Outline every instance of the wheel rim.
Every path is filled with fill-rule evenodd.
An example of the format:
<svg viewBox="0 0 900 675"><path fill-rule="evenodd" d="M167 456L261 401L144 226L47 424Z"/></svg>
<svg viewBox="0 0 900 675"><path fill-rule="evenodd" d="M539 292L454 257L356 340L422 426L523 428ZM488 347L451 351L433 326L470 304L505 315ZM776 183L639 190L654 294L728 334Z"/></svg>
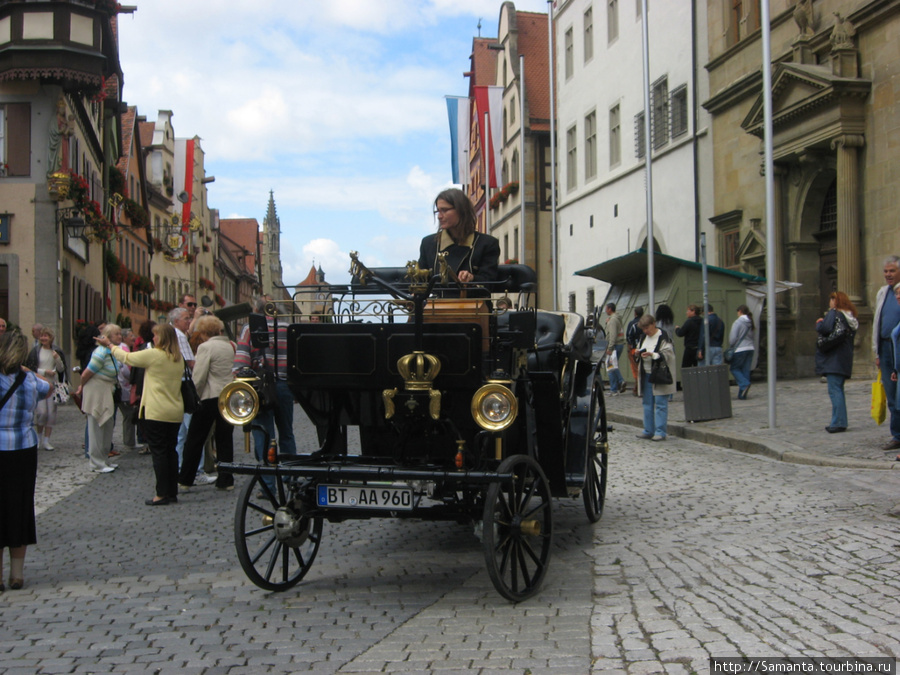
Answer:
<svg viewBox="0 0 900 675"><path fill-rule="evenodd" d="M280 475L276 479L276 490L270 490L258 475L253 477L242 490L235 512L235 544L240 564L249 579L256 585L266 590L281 591L292 587L304 577L313 563L320 544L323 526L322 519L298 516L288 503L286 487Z"/></svg>
<svg viewBox="0 0 900 675"><path fill-rule="evenodd" d="M586 450L585 451L585 477L582 492L586 514L590 522L597 522L602 516L606 493L608 458L608 443L605 413L605 407L601 403L602 395L599 386L595 384L592 392Z"/></svg>
<svg viewBox="0 0 900 675"><path fill-rule="evenodd" d="M503 473L513 472L514 478L510 481L492 483L487 490L484 514L484 551L490 577L497 591L505 598L517 602L533 596L539 589L548 568L552 535L551 500L548 482L539 465L528 456L512 456L500 464L499 471Z"/></svg>

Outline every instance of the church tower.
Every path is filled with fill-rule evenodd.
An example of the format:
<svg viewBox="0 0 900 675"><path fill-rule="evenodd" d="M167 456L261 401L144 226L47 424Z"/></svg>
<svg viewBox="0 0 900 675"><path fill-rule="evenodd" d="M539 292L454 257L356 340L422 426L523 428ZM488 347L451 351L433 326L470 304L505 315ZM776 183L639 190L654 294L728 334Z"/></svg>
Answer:
<svg viewBox="0 0 900 675"><path fill-rule="evenodd" d="M280 221L277 215L274 199L274 193L270 189L270 195L267 212L262 224L261 239L261 254L260 267L262 292L274 299L282 299L286 293L283 288L282 269L280 253Z"/></svg>

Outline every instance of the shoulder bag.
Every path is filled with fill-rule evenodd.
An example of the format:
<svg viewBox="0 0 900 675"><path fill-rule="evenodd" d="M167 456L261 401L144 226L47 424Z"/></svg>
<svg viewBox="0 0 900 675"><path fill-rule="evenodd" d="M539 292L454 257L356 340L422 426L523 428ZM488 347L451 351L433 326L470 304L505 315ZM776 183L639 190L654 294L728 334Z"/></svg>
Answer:
<svg viewBox="0 0 900 675"><path fill-rule="evenodd" d="M648 379L651 384L668 385L673 383L673 378L670 370L666 362L664 355L660 354L660 358L653 359L651 365L651 370L649 374ZM661 335L654 348L654 353L659 353L659 345L665 337Z"/></svg>
<svg viewBox="0 0 900 675"><path fill-rule="evenodd" d="M192 378L190 370L185 363L184 370L184 376L181 382L181 391L183 402L184 412L187 414L194 414L200 407L201 401Z"/></svg>
<svg viewBox="0 0 900 675"><path fill-rule="evenodd" d="M845 319L840 313L836 313L834 325L831 332L826 335L819 335L817 338L817 348L824 353L830 352L842 344L848 337L850 333L849 327Z"/></svg>
<svg viewBox="0 0 900 675"><path fill-rule="evenodd" d="M25 371L20 371L17 375L13 383L7 391L5 395L0 400L0 409L2 409L5 405L11 396L20 385L24 382L26 375Z"/></svg>

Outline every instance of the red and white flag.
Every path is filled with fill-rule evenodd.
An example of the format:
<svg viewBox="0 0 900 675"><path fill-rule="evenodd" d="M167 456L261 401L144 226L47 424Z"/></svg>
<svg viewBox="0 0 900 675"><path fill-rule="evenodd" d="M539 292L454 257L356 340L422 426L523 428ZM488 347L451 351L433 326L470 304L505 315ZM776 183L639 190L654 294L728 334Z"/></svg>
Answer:
<svg viewBox="0 0 900 675"><path fill-rule="evenodd" d="M486 159L489 179L489 187L494 188L500 187L501 177L502 126L503 121L502 114L503 106L502 102L503 86L474 86L477 119L481 142L482 151ZM489 129L485 130L484 114L488 112L488 121Z"/></svg>

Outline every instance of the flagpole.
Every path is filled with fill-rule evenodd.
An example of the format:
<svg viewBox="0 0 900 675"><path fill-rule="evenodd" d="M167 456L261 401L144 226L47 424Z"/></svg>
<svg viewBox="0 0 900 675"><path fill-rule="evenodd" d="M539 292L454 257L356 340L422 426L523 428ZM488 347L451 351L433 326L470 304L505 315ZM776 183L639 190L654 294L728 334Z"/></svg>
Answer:
<svg viewBox="0 0 900 675"><path fill-rule="evenodd" d="M648 247L647 252L648 313L653 314L655 310L655 282L653 216L653 201L651 148L651 123L649 65L649 28L648 5L647 0L642 0L642 32L643 54L644 105L645 161L645 170L646 182L645 191Z"/></svg>
<svg viewBox="0 0 900 675"><path fill-rule="evenodd" d="M762 61L764 116L764 157L766 224L767 332L767 369L768 413L769 429L776 428L776 331L775 275L776 267L774 200L773 123L773 113L771 75L771 28L768 2L761 2L762 44Z"/></svg>
<svg viewBox="0 0 900 675"><path fill-rule="evenodd" d="M490 173L490 141L489 112L484 112L484 126L483 151L485 162L485 194L484 198L485 216L485 233L490 234L490 210L489 195Z"/></svg>
<svg viewBox="0 0 900 675"><path fill-rule="evenodd" d="M525 96L524 55L520 54L519 58L520 110L520 140L519 183L520 215L520 230L518 258L519 263L526 264L525 255L526 218L525 207Z"/></svg>
<svg viewBox="0 0 900 675"><path fill-rule="evenodd" d="M552 271L553 275L552 282L552 308L555 312L558 308L557 248L558 244L556 202L557 198L556 187L555 101L554 85L555 79L554 56L553 13L553 0L548 0L549 11L548 15L550 86L550 134L551 176L551 245ZM537 267L538 256L536 247L535 255Z"/></svg>

